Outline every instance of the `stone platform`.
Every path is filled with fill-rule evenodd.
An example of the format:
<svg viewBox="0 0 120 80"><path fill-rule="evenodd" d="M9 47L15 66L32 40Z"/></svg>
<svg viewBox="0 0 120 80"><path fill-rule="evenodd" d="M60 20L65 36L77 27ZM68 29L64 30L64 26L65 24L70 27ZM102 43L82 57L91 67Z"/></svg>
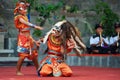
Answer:
<svg viewBox="0 0 120 80"><path fill-rule="evenodd" d="M70 54L67 58L66 63L71 66L86 66L101 67L105 67L116 68L120 68L120 54L113 55L109 54L103 54L105 55L101 54L96 54L98 55L92 54L85 54L80 56L82 57L78 57L72 54L71 56ZM0 57L0 66L15 66L18 60L18 57ZM25 59L27 60L25 60L23 65L27 65L28 62L32 64L33 64L32 61ZM41 59L42 61L43 56L42 56L38 58L40 63Z"/></svg>
<svg viewBox="0 0 120 80"><path fill-rule="evenodd" d="M69 56L66 61L70 66L74 66L72 65L79 66L88 66L103 67L107 67L120 68L120 54L85 54L81 55L81 57L78 57L74 55Z"/></svg>

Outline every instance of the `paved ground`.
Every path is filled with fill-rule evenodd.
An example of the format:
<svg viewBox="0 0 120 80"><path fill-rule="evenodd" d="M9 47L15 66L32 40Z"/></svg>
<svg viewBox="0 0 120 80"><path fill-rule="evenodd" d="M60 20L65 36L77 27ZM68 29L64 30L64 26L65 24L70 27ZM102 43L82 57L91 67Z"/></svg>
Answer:
<svg viewBox="0 0 120 80"><path fill-rule="evenodd" d="M24 74L24 76L16 76L15 71L16 71L16 67L14 66L9 67L11 66L7 67L0 67L0 80L120 80L120 68L103 68L89 67L75 66L71 66L71 67L73 71L73 76L71 77L39 77L36 75L36 71L34 67L33 66L25 67L26 66L22 67L22 71Z"/></svg>

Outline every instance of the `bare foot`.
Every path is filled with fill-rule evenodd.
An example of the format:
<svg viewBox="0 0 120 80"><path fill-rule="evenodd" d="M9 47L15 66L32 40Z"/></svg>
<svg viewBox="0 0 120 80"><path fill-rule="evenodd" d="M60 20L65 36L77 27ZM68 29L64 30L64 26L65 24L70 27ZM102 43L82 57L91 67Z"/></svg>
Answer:
<svg viewBox="0 0 120 80"><path fill-rule="evenodd" d="M25 74L20 73L22 72L17 72L16 75L21 76Z"/></svg>

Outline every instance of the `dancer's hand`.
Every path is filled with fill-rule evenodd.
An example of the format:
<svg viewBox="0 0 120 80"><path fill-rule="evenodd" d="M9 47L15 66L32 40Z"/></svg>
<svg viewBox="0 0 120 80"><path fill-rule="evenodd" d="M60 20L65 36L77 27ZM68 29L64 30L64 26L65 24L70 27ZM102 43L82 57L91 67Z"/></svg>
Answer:
<svg viewBox="0 0 120 80"><path fill-rule="evenodd" d="M40 46L40 42L39 41L35 41L35 44L39 47Z"/></svg>
<svg viewBox="0 0 120 80"><path fill-rule="evenodd" d="M40 46L40 43L43 42L43 38L41 38L37 41L35 41L36 45L39 46Z"/></svg>
<svg viewBox="0 0 120 80"><path fill-rule="evenodd" d="M39 42L43 42L44 40L44 38L40 38L39 41Z"/></svg>
<svg viewBox="0 0 120 80"><path fill-rule="evenodd" d="M75 47L75 42L71 39L70 38L67 42L68 49L71 49Z"/></svg>
<svg viewBox="0 0 120 80"><path fill-rule="evenodd" d="M45 29L39 26L35 26L35 28L39 30L42 30Z"/></svg>

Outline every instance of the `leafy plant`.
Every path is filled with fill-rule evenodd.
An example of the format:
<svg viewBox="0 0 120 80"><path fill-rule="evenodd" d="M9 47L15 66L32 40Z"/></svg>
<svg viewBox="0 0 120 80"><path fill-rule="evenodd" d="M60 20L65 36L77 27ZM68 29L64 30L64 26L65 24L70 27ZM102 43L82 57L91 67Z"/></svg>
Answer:
<svg viewBox="0 0 120 80"><path fill-rule="evenodd" d="M78 11L79 10L77 5L74 5L70 6L66 6L66 8L67 12L74 13Z"/></svg>
<svg viewBox="0 0 120 80"><path fill-rule="evenodd" d="M63 9L65 6L65 1L63 0L59 0L59 2L53 5L52 3L44 4L40 4L40 1L38 0L25 0L29 3L30 3L31 6L28 8L28 18L30 18L30 14L31 10L32 9L36 10L38 12L39 16L36 20L36 21L40 23L40 26L43 26L45 24L46 20L48 20L50 24L54 24L56 21L65 19L67 17L64 15L59 14L62 9L63 11ZM72 6L71 7L68 11L68 12L73 13L77 11L78 9L78 7L74 5ZM34 30L33 34L36 35L37 34L38 36L38 33L40 37L41 31L40 33L36 30ZM16 1L18 0L14 0Z"/></svg>
<svg viewBox="0 0 120 80"><path fill-rule="evenodd" d="M50 23L54 24L54 21L57 21L58 17L60 19L59 15L56 14L60 11L59 10L63 7L63 1L62 1L58 2L59 3L52 5L54 4L36 4L35 9L39 14L39 16L36 20L38 21L36 22L40 22L40 26L43 26L45 23L47 19ZM39 32L35 30L34 33L35 34L37 34L39 37L38 33L39 35ZM66 16L62 16L61 19L64 19L65 17ZM50 20L52 18L55 20ZM53 21L53 22L52 23L52 21ZM40 31L40 33L41 33L41 32Z"/></svg>
<svg viewBox="0 0 120 80"><path fill-rule="evenodd" d="M35 29L33 33L34 36L39 37L41 36L42 32L39 30Z"/></svg>
<svg viewBox="0 0 120 80"><path fill-rule="evenodd" d="M108 36L112 35L114 32L113 26L115 22L119 21L119 16L111 10L110 6L105 2L104 2L100 0L100 1L97 2L97 3L92 10L96 12L98 19L98 20L104 27L104 33Z"/></svg>
<svg viewBox="0 0 120 80"><path fill-rule="evenodd" d="M36 5L35 9L39 14L39 18L36 20L40 21L40 25L43 26L46 20L52 17L54 18L54 19L59 17L55 17L57 16L56 13L56 12L60 12L57 10L60 10L63 6L63 2L61 1L59 2L58 3L53 5L54 4L40 4ZM53 15L54 16L52 16L52 15Z"/></svg>

